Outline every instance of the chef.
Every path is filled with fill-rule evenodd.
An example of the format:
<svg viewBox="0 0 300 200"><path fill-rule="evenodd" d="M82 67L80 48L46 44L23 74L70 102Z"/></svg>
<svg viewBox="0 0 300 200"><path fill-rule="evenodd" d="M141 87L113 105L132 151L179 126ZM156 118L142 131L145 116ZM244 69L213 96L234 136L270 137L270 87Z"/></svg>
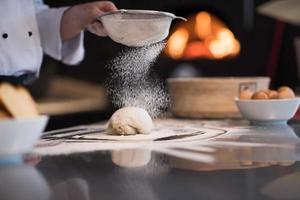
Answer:
<svg viewBox="0 0 300 200"><path fill-rule="evenodd" d="M0 81L8 81L17 84L25 84L38 77L42 61L43 52L53 58L61 61L66 64L71 65L77 64L84 58L83 36L84 37L83 31L86 29L95 34L102 36L106 36L105 30L100 22L96 21L95 18L105 12L118 10L113 3L108 1L100 1L76 5L72 7L49 8L42 0L0 0Z"/></svg>

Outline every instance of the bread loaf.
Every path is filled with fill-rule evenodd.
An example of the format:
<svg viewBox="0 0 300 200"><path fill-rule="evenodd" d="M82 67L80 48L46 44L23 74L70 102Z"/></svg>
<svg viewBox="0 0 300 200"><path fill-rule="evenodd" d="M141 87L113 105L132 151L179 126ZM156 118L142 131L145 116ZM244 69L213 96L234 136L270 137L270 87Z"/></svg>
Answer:
<svg viewBox="0 0 300 200"><path fill-rule="evenodd" d="M8 115L12 117L17 119L24 118L30 118L38 116L38 112L36 104L29 92L24 88L20 86L16 87L8 83L3 83L1 84L0 85L0 105L2 105L3 109L7 111ZM6 116L5 113L4 116Z"/></svg>

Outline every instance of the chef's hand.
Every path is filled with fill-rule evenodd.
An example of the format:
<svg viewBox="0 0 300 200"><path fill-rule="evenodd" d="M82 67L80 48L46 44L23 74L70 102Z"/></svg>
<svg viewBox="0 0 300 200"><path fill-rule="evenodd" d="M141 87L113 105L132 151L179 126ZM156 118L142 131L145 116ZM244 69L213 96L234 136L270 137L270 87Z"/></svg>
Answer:
<svg viewBox="0 0 300 200"><path fill-rule="evenodd" d="M112 2L108 1L98 1L94 2L76 5L66 10L62 18L61 25L61 35L62 41L66 41L71 39L78 35L82 30L87 29L93 33L101 36L105 36L107 35L101 23L96 20L96 17L106 12L115 11L117 10L116 6Z"/></svg>

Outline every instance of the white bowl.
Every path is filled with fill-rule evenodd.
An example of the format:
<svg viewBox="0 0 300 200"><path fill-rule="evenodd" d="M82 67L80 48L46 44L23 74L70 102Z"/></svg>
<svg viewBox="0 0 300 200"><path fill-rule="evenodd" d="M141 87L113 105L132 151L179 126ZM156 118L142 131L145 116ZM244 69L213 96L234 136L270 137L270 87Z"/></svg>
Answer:
<svg viewBox="0 0 300 200"><path fill-rule="evenodd" d="M257 100L241 100L236 97L235 101L238 108L243 117L249 120L253 124L261 125L282 124L286 124L288 120L294 116L297 111L300 102L300 98L284 99L279 99Z"/></svg>
<svg viewBox="0 0 300 200"><path fill-rule="evenodd" d="M31 151L36 143L40 137L47 124L48 120L48 116L40 116L35 118L29 119L17 119L19 120L12 119L4 120L0 121L0 157L4 157L6 156L22 154Z"/></svg>

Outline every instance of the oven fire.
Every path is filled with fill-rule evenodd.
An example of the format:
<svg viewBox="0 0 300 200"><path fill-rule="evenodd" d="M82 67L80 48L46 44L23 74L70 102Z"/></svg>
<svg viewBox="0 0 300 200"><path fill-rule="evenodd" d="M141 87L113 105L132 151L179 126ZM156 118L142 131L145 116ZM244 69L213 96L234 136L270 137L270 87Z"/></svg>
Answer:
<svg viewBox="0 0 300 200"><path fill-rule="evenodd" d="M174 59L194 59L198 58L219 59L230 57L234 57L238 55L240 51L240 44L228 27L217 17L205 11L201 11L186 21L179 24L172 33L167 41L166 52L167 55Z"/></svg>

